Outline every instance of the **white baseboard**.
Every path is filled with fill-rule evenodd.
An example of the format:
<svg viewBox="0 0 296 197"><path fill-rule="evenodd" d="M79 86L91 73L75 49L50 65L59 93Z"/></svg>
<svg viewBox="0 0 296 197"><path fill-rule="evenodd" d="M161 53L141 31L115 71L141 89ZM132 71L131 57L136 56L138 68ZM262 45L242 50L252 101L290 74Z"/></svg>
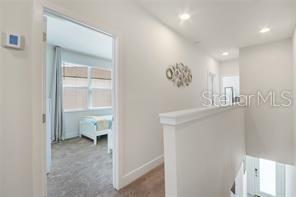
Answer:
<svg viewBox="0 0 296 197"><path fill-rule="evenodd" d="M80 135L76 132L70 132L72 133L66 132L64 137L66 141L67 138L68 139L75 138L79 136Z"/></svg>
<svg viewBox="0 0 296 197"><path fill-rule="evenodd" d="M134 170L124 175L121 179L120 189L126 186L144 175L164 162L164 157L165 156L161 155L157 157L141 166Z"/></svg>

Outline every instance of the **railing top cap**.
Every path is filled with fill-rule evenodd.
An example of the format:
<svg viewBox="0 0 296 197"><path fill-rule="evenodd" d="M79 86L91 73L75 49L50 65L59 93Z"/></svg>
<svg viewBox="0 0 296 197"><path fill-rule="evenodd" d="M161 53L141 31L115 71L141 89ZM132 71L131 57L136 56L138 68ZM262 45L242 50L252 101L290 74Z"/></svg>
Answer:
<svg viewBox="0 0 296 197"><path fill-rule="evenodd" d="M226 110L233 109L234 109L240 106L238 104L234 104L232 105L220 106L206 107L187 109L177 111L162 113L159 114L161 124L172 125L176 125L185 123L194 120L198 119L215 114Z"/></svg>

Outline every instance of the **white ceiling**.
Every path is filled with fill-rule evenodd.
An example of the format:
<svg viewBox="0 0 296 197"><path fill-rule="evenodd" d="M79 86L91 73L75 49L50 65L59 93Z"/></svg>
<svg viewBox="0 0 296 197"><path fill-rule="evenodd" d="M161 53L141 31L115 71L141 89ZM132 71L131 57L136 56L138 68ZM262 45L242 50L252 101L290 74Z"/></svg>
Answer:
<svg viewBox="0 0 296 197"><path fill-rule="evenodd" d="M101 57L107 59L112 59L112 37L77 24L54 16L47 16L47 42L51 44L82 53Z"/></svg>
<svg viewBox="0 0 296 197"><path fill-rule="evenodd" d="M237 58L239 54L239 48L252 45L279 40L285 38L291 37L293 31L295 27L296 15L296 0L137 0L140 6L166 24L194 42L198 42L215 58L220 61ZM178 17L178 15L184 12L191 13L191 19L182 23ZM269 27L272 29L269 33L263 34L258 33L262 27ZM221 56L223 51L228 51L230 56Z"/></svg>

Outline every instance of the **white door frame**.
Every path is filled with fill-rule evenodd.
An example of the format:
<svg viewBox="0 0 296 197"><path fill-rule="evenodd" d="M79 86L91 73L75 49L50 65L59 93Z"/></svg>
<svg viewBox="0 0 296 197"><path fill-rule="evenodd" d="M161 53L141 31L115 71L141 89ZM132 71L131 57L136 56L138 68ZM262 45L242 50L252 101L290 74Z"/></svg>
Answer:
<svg viewBox="0 0 296 197"><path fill-rule="evenodd" d="M46 5L47 6L43 6L43 15L46 13L52 14L65 19L66 20L70 21L82 26L89 28L93 30L107 35L112 37L113 43L113 56L112 63L113 61L112 76L112 103L113 123L112 127L113 131L113 136L112 134L113 142L113 151L112 155L113 159L112 164L113 162L113 186L116 190L121 188L120 177L121 164L120 160L120 156L121 150L120 146L119 123L119 89L118 91L119 84L118 80L119 76L118 67L118 37L112 33L112 34L101 30L101 28L94 27L87 24L83 22L75 17L69 16L69 14L65 14L64 12L58 11L50 6ZM47 162L43 161L44 165L43 166L43 172L45 172L46 167L45 163ZM43 102L46 98L43 90ZM46 65L43 65L43 72L45 72ZM46 176L43 176L45 180L42 180L47 183ZM43 83L45 83L46 78L43 76ZM47 109L44 105L42 109ZM44 47L42 50L46 50ZM47 60L43 60L44 63ZM44 101L43 105L46 103ZM47 190L44 192L47 193ZM47 51L43 51L44 53ZM41 158L45 158L45 156ZM43 132L46 133L46 131Z"/></svg>
<svg viewBox="0 0 296 197"><path fill-rule="evenodd" d="M285 165L274 161L272 162L275 162L276 168L276 196L285 196ZM257 158L255 161L255 169L257 169L257 174L255 174L255 194L262 197L273 197L273 196L260 191L260 159Z"/></svg>
<svg viewBox="0 0 296 197"><path fill-rule="evenodd" d="M247 155L246 159L247 179L248 191L248 195L255 195L263 197L273 197L269 195L261 192L260 189L260 173L259 158L252 157ZM285 196L285 165L276 162L276 182L277 180L276 186L276 190L277 196Z"/></svg>
<svg viewBox="0 0 296 197"><path fill-rule="evenodd" d="M216 77L215 73L208 71L207 74L207 85L208 93L211 94L207 96L210 96L211 100L211 105L214 105L215 103L215 97L214 99L215 90L214 92L215 86L214 88L215 84L215 77Z"/></svg>
<svg viewBox="0 0 296 197"><path fill-rule="evenodd" d="M44 102L43 102L45 105L45 112L43 116L43 122L45 121L45 127L46 131L45 140L46 146L45 144L46 156L46 171L47 175L50 171L51 167L51 120L51 103L49 99L47 97L47 71L47 52L46 31L47 33L47 19L44 15L43 17L43 43L43 56L41 57L45 57L43 59L44 70L43 68L43 76L42 78L44 82L42 87L43 89L43 98L45 98ZM45 120L44 119L44 115L46 116Z"/></svg>

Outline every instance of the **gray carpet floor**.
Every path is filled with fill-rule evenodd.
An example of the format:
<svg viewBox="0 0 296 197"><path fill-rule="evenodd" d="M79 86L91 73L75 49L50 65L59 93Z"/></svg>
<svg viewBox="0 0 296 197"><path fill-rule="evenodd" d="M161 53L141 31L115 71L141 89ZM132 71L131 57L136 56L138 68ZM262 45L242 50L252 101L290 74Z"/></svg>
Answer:
<svg viewBox="0 0 296 197"><path fill-rule="evenodd" d="M115 190L112 185L112 155L107 153L107 137L103 137L98 140L98 144L94 145L90 140L83 138L68 140L62 143L52 145L52 167L51 172L48 176L48 197L164 197L164 177L163 166L159 167L125 188L119 191Z"/></svg>

